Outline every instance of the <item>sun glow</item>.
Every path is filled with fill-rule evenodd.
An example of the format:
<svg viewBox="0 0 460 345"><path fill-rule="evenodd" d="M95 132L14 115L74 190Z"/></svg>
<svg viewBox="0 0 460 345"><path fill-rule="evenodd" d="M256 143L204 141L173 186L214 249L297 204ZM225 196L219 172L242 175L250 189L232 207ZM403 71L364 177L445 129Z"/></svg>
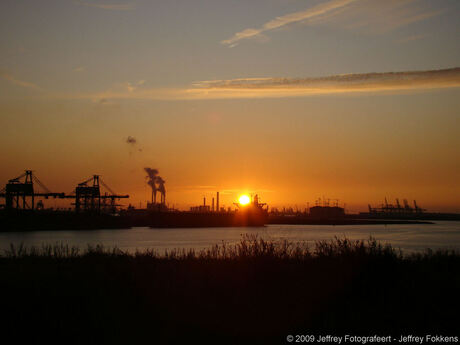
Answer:
<svg viewBox="0 0 460 345"><path fill-rule="evenodd" d="M242 205L246 205L250 203L250 197L247 195L241 195L239 198L239 203Z"/></svg>

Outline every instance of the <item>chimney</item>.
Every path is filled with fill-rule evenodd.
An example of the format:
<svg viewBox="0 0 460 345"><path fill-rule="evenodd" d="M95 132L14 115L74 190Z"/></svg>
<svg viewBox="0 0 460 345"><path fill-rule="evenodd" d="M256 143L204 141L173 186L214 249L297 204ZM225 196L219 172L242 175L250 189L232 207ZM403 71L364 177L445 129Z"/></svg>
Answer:
<svg viewBox="0 0 460 345"><path fill-rule="evenodd" d="M203 206L206 206L206 197L204 197L203 200Z"/></svg>
<svg viewBox="0 0 460 345"><path fill-rule="evenodd" d="M216 205L216 211L218 212L220 211L219 206L219 192L217 192Z"/></svg>
<svg viewBox="0 0 460 345"><path fill-rule="evenodd" d="M214 213L214 205L215 205L214 201L215 201L213 197L212 199L212 210Z"/></svg>

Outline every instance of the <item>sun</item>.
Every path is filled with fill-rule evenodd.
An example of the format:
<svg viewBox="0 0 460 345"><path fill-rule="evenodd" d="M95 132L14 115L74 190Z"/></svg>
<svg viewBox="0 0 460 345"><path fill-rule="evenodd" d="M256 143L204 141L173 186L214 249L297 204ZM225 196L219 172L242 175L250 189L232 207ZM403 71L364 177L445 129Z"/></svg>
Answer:
<svg viewBox="0 0 460 345"><path fill-rule="evenodd" d="M241 195L239 198L239 203L242 205L246 205L250 203L250 197L247 195Z"/></svg>

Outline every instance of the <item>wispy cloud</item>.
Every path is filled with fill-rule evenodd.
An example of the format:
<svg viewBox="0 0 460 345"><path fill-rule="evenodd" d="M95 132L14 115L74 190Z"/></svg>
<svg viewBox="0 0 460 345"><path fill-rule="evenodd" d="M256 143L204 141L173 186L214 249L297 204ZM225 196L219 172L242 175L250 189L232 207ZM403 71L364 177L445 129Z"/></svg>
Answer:
<svg viewBox="0 0 460 345"><path fill-rule="evenodd" d="M392 91L411 91L460 87L460 67L448 69L421 71L413 71L336 75L314 78L245 78L225 80L201 81L193 84L191 88L163 89L159 88L153 89L137 87L132 91L128 88L120 89L111 89L105 92L88 94L61 95L61 97L68 98L100 100L113 100L117 99L138 100L144 99L153 100L165 100L169 101L180 100L242 99L249 98L268 98L301 97L314 95L356 93L372 92L376 93Z"/></svg>
<svg viewBox="0 0 460 345"><path fill-rule="evenodd" d="M402 38L396 41L399 43L405 43L409 42L426 38L432 36L428 34L422 34L418 35L413 35Z"/></svg>
<svg viewBox="0 0 460 345"><path fill-rule="evenodd" d="M172 192L178 192L182 193L193 194L200 193L206 195L210 194L214 194L216 190L219 190L218 187L211 185L176 185L174 186L170 186L169 191Z"/></svg>
<svg viewBox="0 0 460 345"><path fill-rule="evenodd" d="M362 33L371 34L383 34L417 22L423 21L439 15L443 13L444 9L438 7L434 8L427 6L427 3L423 3L419 0L388 0L384 1L366 0L360 0L359 2L348 7L346 12L338 16L332 20L326 20L320 24L333 25L350 30L356 30Z"/></svg>
<svg viewBox="0 0 460 345"><path fill-rule="evenodd" d="M38 91L42 91L44 90L37 85L33 83L21 80L4 71L0 71L0 77L6 80L15 85L30 89L33 89Z"/></svg>
<svg viewBox="0 0 460 345"><path fill-rule="evenodd" d="M328 25L350 30L360 30L365 33L378 34L394 30L400 27L424 20L441 14L443 10L438 8L436 9L429 8L420 5L418 0L387 0L383 1L369 0L334 0L319 4L303 11L296 12L281 16L267 22L258 28L248 28L236 33L228 39L221 41L221 44L231 47L235 47L242 40L264 37L266 32L277 29L296 23L304 23L308 25Z"/></svg>
<svg viewBox="0 0 460 345"><path fill-rule="evenodd" d="M135 9L135 5L131 3L123 4L121 4L93 3L81 1L74 1L74 3L83 6L91 7L108 10L122 11L133 10Z"/></svg>
<svg viewBox="0 0 460 345"><path fill-rule="evenodd" d="M252 38L256 37L267 31L276 29L287 25L293 23L320 16L345 6L357 0L334 0L323 4L320 4L304 11L296 12L281 16L271 20L258 29L251 28L238 32L228 39L221 41L222 44L234 47L240 40Z"/></svg>
<svg viewBox="0 0 460 345"><path fill-rule="evenodd" d="M398 90L411 90L456 87L460 87L460 68L452 68L451 69L420 71L389 72L381 73L351 74L336 75L314 78L256 78L208 81L199 82L194 84L196 88L211 93L222 94L247 95L253 97L276 97L299 96L313 94L327 94L351 92L376 92Z"/></svg>
<svg viewBox="0 0 460 345"><path fill-rule="evenodd" d="M245 189L237 188L226 188L221 186L207 185L193 185L183 186L177 185L170 188L170 191L186 193L201 193L209 196L210 193L213 197L218 190L221 196L226 195L233 195L243 193L255 194L258 193L269 193L274 192L274 190L266 189L249 190Z"/></svg>

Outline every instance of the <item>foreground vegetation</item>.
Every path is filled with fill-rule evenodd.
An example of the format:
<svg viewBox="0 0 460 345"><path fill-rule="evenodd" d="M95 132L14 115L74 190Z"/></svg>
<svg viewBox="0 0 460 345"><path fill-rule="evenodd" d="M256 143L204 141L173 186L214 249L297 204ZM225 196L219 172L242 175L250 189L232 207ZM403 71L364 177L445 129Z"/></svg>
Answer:
<svg viewBox="0 0 460 345"><path fill-rule="evenodd" d="M161 255L151 250L129 254L117 249L105 249L101 246L89 247L83 252L65 245L45 246L39 248L11 247L0 259L0 290L2 298L1 311L6 318L1 325L3 339L13 339L16 344L26 339L28 343L93 344L177 343L286 344L287 334L345 334L368 335L434 334L455 335L458 331L458 320L460 281L460 254L453 252L427 252L406 256L389 246L382 246L374 240L352 242L346 239L319 242L311 249L302 243L276 242L246 236L235 246L219 245L200 252L175 250Z"/></svg>

